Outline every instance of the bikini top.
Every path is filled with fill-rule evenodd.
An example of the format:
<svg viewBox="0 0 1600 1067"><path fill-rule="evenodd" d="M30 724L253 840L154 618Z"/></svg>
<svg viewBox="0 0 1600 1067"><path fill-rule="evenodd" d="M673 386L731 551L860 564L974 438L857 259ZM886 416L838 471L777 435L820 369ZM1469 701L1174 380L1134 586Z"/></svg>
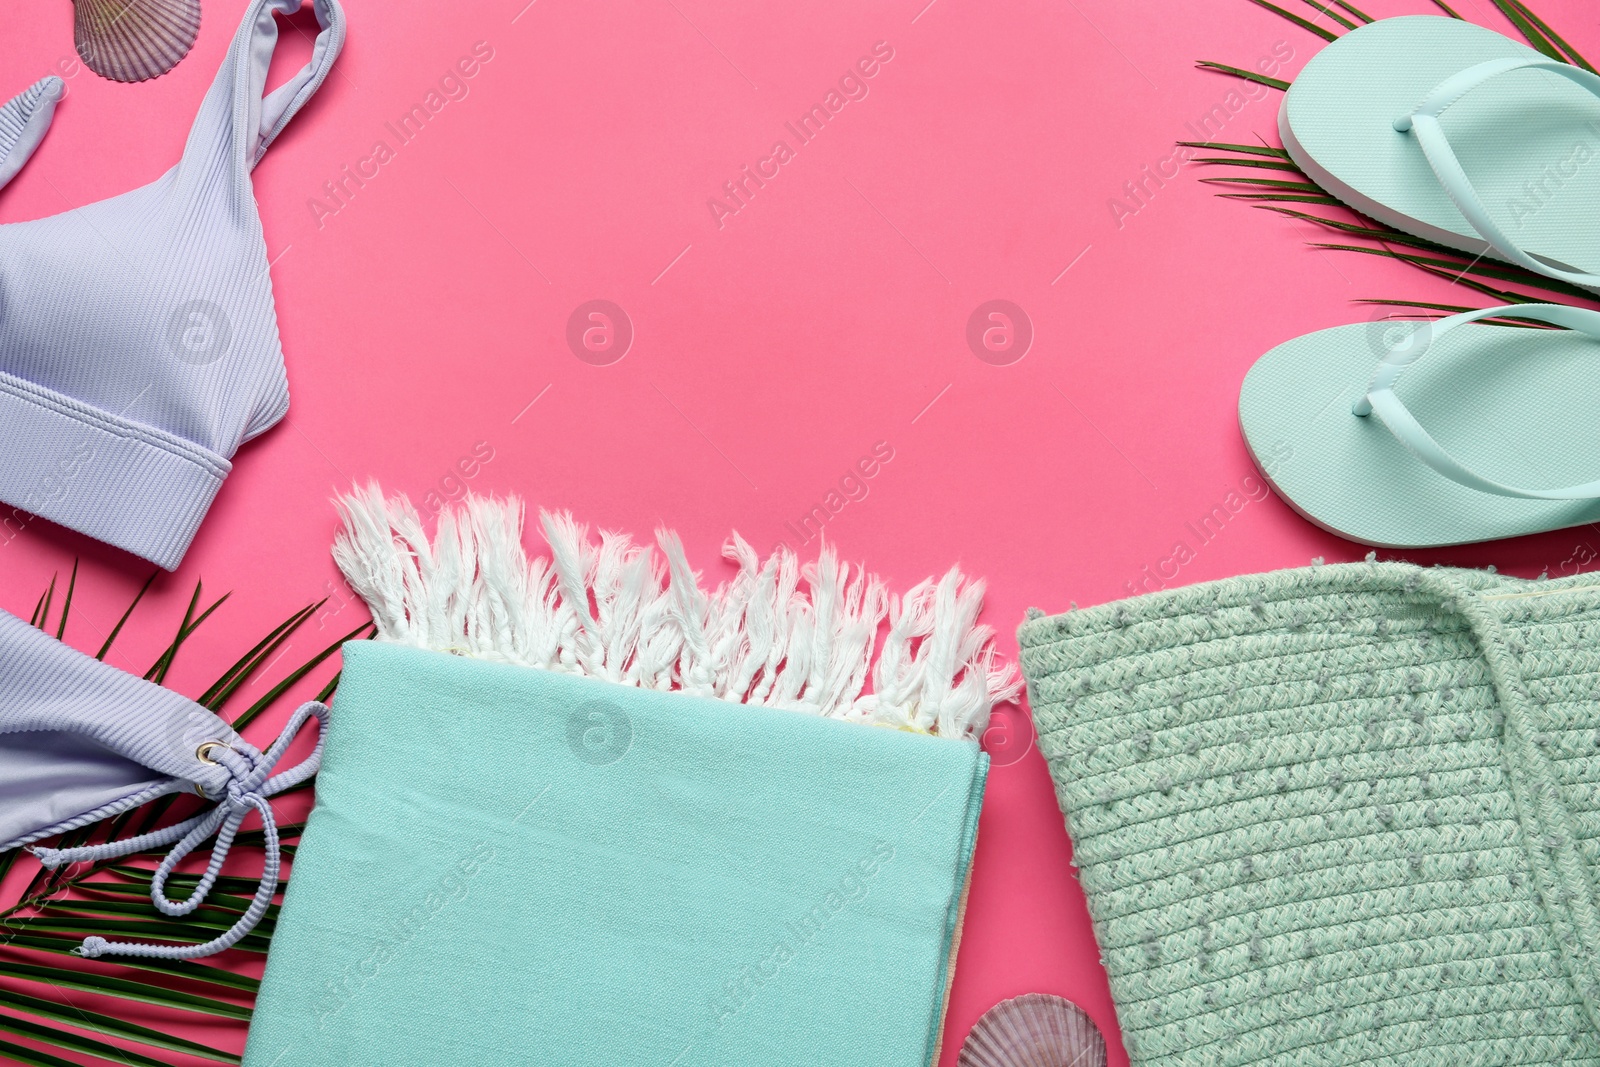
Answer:
<svg viewBox="0 0 1600 1067"><path fill-rule="evenodd" d="M0 502L0 543L10 539L32 513L175 570L230 468L237 447L283 418L289 401L265 242L250 175L267 148L325 79L343 44L346 22L337 0L312 0L320 28L310 62L282 86L262 96L278 33L273 13L298 11L302 0L252 0L191 130L180 163L148 186L54 216L0 226ZM65 84L49 76L0 108L0 187L13 177L42 140Z"/></svg>

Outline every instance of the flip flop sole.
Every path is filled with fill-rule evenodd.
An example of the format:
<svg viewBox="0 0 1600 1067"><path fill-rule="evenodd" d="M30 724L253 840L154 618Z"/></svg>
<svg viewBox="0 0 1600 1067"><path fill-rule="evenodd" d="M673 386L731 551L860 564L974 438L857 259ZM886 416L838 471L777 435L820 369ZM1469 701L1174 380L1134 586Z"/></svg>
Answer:
<svg viewBox="0 0 1600 1067"><path fill-rule="evenodd" d="M1395 321L1341 326L1305 335L1270 350L1251 368L1242 385L1239 410L1242 433L1263 474L1282 498L1310 521L1344 538L1385 548L1434 547L1499 539L1600 521L1600 501L1544 501L1496 496L1467 488L1435 472L1410 453L1375 416L1357 417L1352 412L1389 344L1412 325ZM1600 433L1595 433L1600 396L1600 342L1570 331L1469 324L1449 332L1401 376L1395 392L1442 447L1469 467L1510 485L1545 486L1576 484L1600 476Z"/></svg>
<svg viewBox="0 0 1600 1067"><path fill-rule="evenodd" d="M1444 79L1486 60L1539 54L1493 31L1454 18L1409 16L1376 21L1344 35L1313 57L1287 91L1279 115L1279 132L1292 159L1314 181L1355 210L1402 231L1473 254L1487 253L1487 246L1442 189L1414 137L1392 127ZM1440 122L1468 176L1493 217L1522 249L1568 269L1600 274L1600 220L1592 206L1600 202L1600 99L1553 73L1518 69L1478 86L1444 112Z"/></svg>

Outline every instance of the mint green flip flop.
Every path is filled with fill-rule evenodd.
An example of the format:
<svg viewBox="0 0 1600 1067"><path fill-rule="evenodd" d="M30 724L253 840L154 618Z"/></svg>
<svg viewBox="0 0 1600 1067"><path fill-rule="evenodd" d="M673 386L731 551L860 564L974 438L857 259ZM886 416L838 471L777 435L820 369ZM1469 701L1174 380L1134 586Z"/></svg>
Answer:
<svg viewBox="0 0 1600 1067"><path fill-rule="evenodd" d="M1493 540L1600 521L1600 399L1600 312L1550 303L1486 308L1418 324L1387 345L1378 331L1398 323L1355 324L1317 331L1276 347L1259 359L1243 380L1239 408L1242 433L1264 476L1283 499L1312 522L1346 539L1383 547L1431 547ZM1566 328L1553 330L1476 323L1484 318L1525 319Z"/></svg>
<svg viewBox="0 0 1600 1067"><path fill-rule="evenodd" d="M1346 34L1313 57L1287 91L1278 118L1283 144L1298 167L1328 192L1361 213L1397 229L1471 254L1486 254L1580 286L1600 289L1600 285L1600 77L1543 55L1490 30L1460 20L1433 16L1406 16L1375 21Z"/></svg>

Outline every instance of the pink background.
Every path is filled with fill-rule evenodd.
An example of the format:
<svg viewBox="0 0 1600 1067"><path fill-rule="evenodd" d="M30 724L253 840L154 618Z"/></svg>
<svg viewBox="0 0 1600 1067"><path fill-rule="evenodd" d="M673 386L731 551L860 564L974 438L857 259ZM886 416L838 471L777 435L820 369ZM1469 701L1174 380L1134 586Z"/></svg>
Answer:
<svg viewBox="0 0 1600 1067"><path fill-rule="evenodd" d="M674 527L711 577L730 528L764 548L784 538L875 446L894 455L826 524L827 539L901 588L954 562L991 582L987 617L1009 655L1025 607L1059 611L1153 588L1366 553L1304 523L1274 498L1251 500L1204 546L1187 529L1253 471L1235 425L1237 385L1256 356L1296 333L1374 317L1363 296L1486 302L1398 264L1306 248L1316 230L1214 196L1192 164L1173 176L1173 142L1239 85L1193 64L1196 59L1248 66L1277 52L1288 78L1323 42L1242 0L1153 5L1102 1L820 0L801 6L698 0L579 3L574 0L346 0L351 37L333 75L256 171L294 403L286 421L244 450L180 573L159 579L111 658L142 673L170 636L196 579L233 597L186 647L169 684L192 695L291 611L331 594L329 606L241 696L238 708L365 615L329 562L334 493L368 477L414 497L511 492L616 529ZM995 1001L1031 990L1063 994L1091 1011L1125 1061L1064 827L1022 711L1002 709L942 1063L950 1066L969 1025ZM41 152L0 199L0 223L56 213L148 182L173 163L243 7L239 0L207 0L200 44L172 74L140 86L113 85L74 65L68 0L28 0L0 15L0 97L52 71L76 73ZM94 650L151 568L39 520L0 542L0 606L25 616L51 577L83 561L69 642ZM1600 533L1587 529L1411 557L1534 574L1585 566ZM1019 304L1035 332L1024 358L1002 367L978 359L965 342L968 316L991 298ZM567 348L567 317L592 298L623 307L636 335L620 362L592 366ZM786 129L880 41L894 54L809 144ZM410 144L386 130L481 41L494 54ZM707 203L784 139L795 153L738 211L718 219ZM1600 52L1593 9L1577 0L1539 0L1536 8L1581 50ZM1231 113L1220 140L1276 142L1274 92ZM323 189L383 139L395 155L340 204ZM304 11L286 34L275 79L304 62L315 24ZM1510 32L1487 0L1459 0L1464 14ZM1376 16L1431 11L1425 2L1367 0ZM238 1048L239 1034L200 1027L193 1035ZM1179 540L1195 551L1174 577L1169 558ZM270 737L291 703L251 733Z"/></svg>

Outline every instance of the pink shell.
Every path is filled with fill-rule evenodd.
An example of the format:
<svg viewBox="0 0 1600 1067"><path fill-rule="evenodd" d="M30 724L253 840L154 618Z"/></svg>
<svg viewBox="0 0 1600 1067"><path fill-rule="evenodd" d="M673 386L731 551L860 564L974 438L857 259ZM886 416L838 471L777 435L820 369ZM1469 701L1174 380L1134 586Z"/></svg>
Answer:
<svg viewBox="0 0 1600 1067"><path fill-rule="evenodd" d="M140 82L168 72L188 53L196 38L200 24L200 0L73 0L75 9L74 29L77 52L87 67L103 77L120 82Z"/></svg>
<svg viewBox="0 0 1600 1067"><path fill-rule="evenodd" d="M1104 1067L1107 1063L1106 1041L1086 1013L1062 997L1033 993L1000 1002L984 1014L968 1033L958 1058L958 1067Z"/></svg>

